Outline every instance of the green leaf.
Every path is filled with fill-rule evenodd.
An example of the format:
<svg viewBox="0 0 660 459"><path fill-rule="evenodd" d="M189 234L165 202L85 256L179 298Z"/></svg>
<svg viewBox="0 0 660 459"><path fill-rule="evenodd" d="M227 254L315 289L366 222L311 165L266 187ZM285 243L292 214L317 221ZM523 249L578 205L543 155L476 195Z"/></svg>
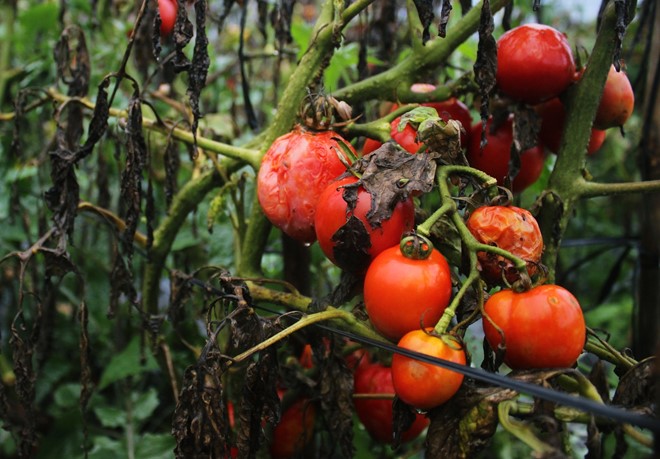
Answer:
<svg viewBox="0 0 660 459"><path fill-rule="evenodd" d="M155 360L148 350L145 353L145 362L141 363L142 355L140 349L140 342L139 337L134 337L132 340L122 352L114 356L109 362L101 376L99 383L98 390L102 390L111 384L126 377L140 374L146 371L156 370L158 366Z"/></svg>
<svg viewBox="0 0 660 459"><path fill-rule="evenodd" d="M170 459L174 457L173 451L175 446L174 438L169 434L146 434L141 437L136 446L135 457L142 459Z"/></svg>
<svg viewBox="0 0 660 459"><path fill-rule="evenodd" d="M76 406L79 402L80 392L80 383L69 383L61 386L57 388L54 394L54 400L56 405L63 408L68 408Z"/></svg>
<svg viewBox="0 0 660 459"><path fill-rule="evenodd" d="M160 402L155 388L150 388L147 392L139 394L134 400L133 413L133 417L135 421L143 421L151 417L154 411L158 406Z"/></svg>
<svg viewBox="0 0 660 459"><path fill-rule="evenodd" d="M97 406L99 407L94 407L93 411L98 418L102 425L105 427L113 428L123 426L126 424L127 420L126 414L124 410L116 407L110 406Z"/></svg>

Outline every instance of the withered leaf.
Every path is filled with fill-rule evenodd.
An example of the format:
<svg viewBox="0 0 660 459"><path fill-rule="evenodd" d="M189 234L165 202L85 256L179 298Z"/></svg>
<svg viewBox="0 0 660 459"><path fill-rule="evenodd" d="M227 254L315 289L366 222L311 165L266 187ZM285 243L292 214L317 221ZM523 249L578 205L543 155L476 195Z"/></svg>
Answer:
<svg viewBox="0 0 660 459"><path fill-rule="evenodd" d="M428 430L425 444L427 457L441 457L461 459L472 457L484 448L495 432L498 422L497 406L500 402L512 399L517 396L516 392L508 389L488 387L478 387L470 381L465 381L457 394L448 402L430 412L431 423Z"/></svg>
<svg viewBox="0 0 660 459"><path fill-rule="evenodd" d="M446 37L446 30L447 26L450 16L450 14L453 8L450 0L443 0L441 10L438 35L443 38Z"/></svg>
<svg viewBox="0 0 660 459"><path fill-rule="evenodd" d="M489 0L484 0L481 11L480 22L478 33L479 38L477 54L477 58L473 67L476 81L479 87L479 94L481 98L480 114L484 127L489 115L489 103L490 95L496 83L495 77L497 68L497 46L496 41L493 36L494 24ZM482 132L482 144L485 143L485 128Z"/></svg>
<svg viewBox="0 0 660 459"><path fill-rule="evenodd" d="M352 395L353 391L353 375L346 362L341 352L341 346L336 345L334 338L331 342L330 351L315 354L322 354L317 365L320 371L318 379L319 383L319 394L323 414L333 442L328 451L335 451L336 457L352 458L354 453L353 436L353 419L354 407Z"/></svg>
<svg viewBox="0 0 660 459"><path fill-rule="evenodd" d="M655 384L657 380L656 360L654 356L640 362L622 376L612 399L612 404L638 410L648 414L652 414L652 407L655 402Z"/></svg>
<svg viewBox="0 0 660 459"><path fill-rule="evenodd" d="M419 17L421 23L423 28L422 41L424 45L429 39L430 37L430 26L434 18L433 8L433 4L432 0L414 0L414 4L417 10Z"/></svg>

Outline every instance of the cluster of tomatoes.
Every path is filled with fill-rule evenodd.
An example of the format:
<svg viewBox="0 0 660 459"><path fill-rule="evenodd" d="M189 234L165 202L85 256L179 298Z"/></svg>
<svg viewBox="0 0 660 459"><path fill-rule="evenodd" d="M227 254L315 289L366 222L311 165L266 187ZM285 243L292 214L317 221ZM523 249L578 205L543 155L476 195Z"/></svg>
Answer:
<svg viewBox="0 0 660 459"><path fill-rule="evenodd" d="M258 174L258 199L267 218L287 235L309 245L316 241L328 259L341 268L363 278L363 302L372 326L384 337L406 349L463 365L469 360L462 339L438 327L454 293L451 268L445 257L426 240L415 233L415 202L413 193L395 199L385 218L373 219L377 197L347 165L358 156L353 146L334 131L316 131L298 127L275 141L266 154ZM487 247L496 247L523 260L528 275L534 276L539 269L544 242L537 222L529 211L513 206L487 205L464 211L464 224L481 248L477 253L480 276L488 287L498 287L486 300L482 310L482 327L489 346L512 370L573 366L584 348L586 330L582 309L573 295L561 286L518 283L522 276L520 264ZM548 26L524 25L505 33L498 42L498 93L516 102L533 106L542 122L538 145L521 153L521 170L511 184L512 192L521 191L539 178L547 150L557 153L564 125L563 96L581 78L565 36ZM367 357L355 370L355 393L389 393L416 409L427 410L445 403L457 393L463 381L462 374L396 353L388 367ZM453 119L465 127L460 138L470 165L506 185L513 134L511 117L497 123L490 118L485 125L487 145L482 147L482 122L473 123L468 107L456 98L430 104L445 121ZM605 129L623 124L630 116L634 99L626 75L611 69L595 121L589 152L595 151L603 141ZM392 438L392 400L357 400L355 404L360 418L374 438L388 443ZM414 125L400 126L401 117L391 122L391 139L413 155L422 149ZM381 154L381 143L369 139L365 143L361 157ZM429 422L421 416L402 439L415 438ZM435 89L432 85L414 85L411 90L424 93ZM522 289L510 288L513 283L524 285ZM377 423L382 417L390 424Z"/></svg>

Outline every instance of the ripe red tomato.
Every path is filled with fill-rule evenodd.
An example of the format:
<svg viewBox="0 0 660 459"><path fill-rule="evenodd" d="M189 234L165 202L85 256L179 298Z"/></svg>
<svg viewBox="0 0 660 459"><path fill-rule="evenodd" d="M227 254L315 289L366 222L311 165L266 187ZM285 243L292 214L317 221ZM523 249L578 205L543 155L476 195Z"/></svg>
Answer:
<svg viewBox="0 0 660 459"><path fill-rule="evenodd" d="M599 106L597 110L594 122L594 127L601 129L607 129L613 127L622 126L632 114L634 107L634 93L632 87L628 78L623 71L617 72L613 65L611 66L607 78Z"/></svg>
<svg viewBox="0 0 660 459"><path fill-rule="evenodd" d="M397 340L409 331L436 324L449 303L452 291L451 274L450 268L444 256L436 249L432 249L430 256L424 259L414 259L406 257L398 245L385 250L374 259L367 270L364 283L364 303L371 322L380 333L392 340Z"/></svg>
<svg viewBox="0 0 660 459"><path fill-rule="evenodd" d="M461 145L466 146L468 141L468 135L472 122L472 118L468 107L462 102L456 98L452 97L444 101L423 103L422 106L432 107L438 112L438 116L445 121L452 119L459 121L465 129L465 133L461 135ZM407 124L402 133L398 131L399 117L391 123L391 137L407 151L411 153L416 153L423 144L415 142L416 130L411 126ZM419 93L425 93L430 92L436 89L435 85L423 83L416 83L411 86L411 91ZM383 143L372 139L367 139L363 147L363 154L367 154L379 148ZM391 112L397 109L398 105L394 104L389 112Z"/></svg>
<svg viewBox="0 0 660 459"><path fill-rule="evenodd" d="M497 325L504 335L506 349L503 361L512 369L554 368L573 366L582 351L585 343L586 329L582 310L576 298L567 290L560 286L547 284L535 287L520 294L508 289L497 292L488 299L484 307L484 313L490 320L484 317L482 323L486 339L491 347L496 350L503 338L493 324Z"/></svg>
<svg viewBox="0 0 660 459"><path fill-rule="evenodd" d="M508 176L511 147L513 140L512 119L510 118L495 129L495 133L491 133L491 119L487 120L486 131L487 145L481 150L481 139L482 125L479 121L472 126L469 143L466 156L471 166L480 170L497 179L499 184L503 186L506 175ZM520 153L521 162L520 171L513 181L512 186L512 192L521 192L539 178L543 170L545 156L542 148L538 145Z"/></svg>
<svg viewBox="0 0 660 459"><path fill-rule="evenodd" d="M557 153L559 149L564 128L566 115L565 109L563 104L559 98L553 98L534 107L541 118L541 128L539 134L539 139L540 143L553 153ZM592 128L591 135L587 150L587 154L592 155L601 147L605 139L605 131L598 129Z"/></svg>
<svg viewBox="0 0 660 459"><path fill-rule="evenodd" d="M293 238L302 242L311 243L317 238L314 229L314 216L318 198L325 187L346 170L337 155L337 151L342 151L337 141L333 139L342 137L333 131L316 132L308 131L298 126L291 132L276 139L263 158L257 179L257 192L259 201L267 218L277 227ZM350 144L343 142L351 148Z"/></svg>
<svg viewBox="0 0 660 459"><path fill-rule="evenodd" d="M516 100L531 104L535 104L559 95L575 80L575 65L570 46L564 34L551 27L539 24L525 24L510 30L503 34L497 42L498 52L496 80L499 90L504 94Z"/></svg>
<svg viewBox="0 0 660 459"><path fill-rule="evenodd" d="M271 458L280 459L295 457L301 453L313 437L316 409L313 403L304 397L297 400L283 412L278 423L273 429L272 438L269 447ZM284 391L277 391L281 399L284 395Z"/></svg>
<svg viewBox="0 0 660 459"><path fill-rule="evenodd" d="M466 222L466 226L475 238L481 243L501 248L510 252L527 262L528 273L532 275L537 271L537 263L540 261L543 249L543 238L537 222L531 213L525 209L512 206L482 206L472 212ZM519 273L508 259L489 252L477 252L482 277L491 284L502 284L504 275L508 282L512 283L519 278Z"/></svg>
<svg viewBox="0 0 660 459"><path fill-rule="evenodd" d="M158 0L158 8L161 19L160 32L161 37L165 37L169 36L172 32L176 21L176 17L178 12L178 4L177 0Z"/></svg>
<svg viewBox="0 0 660 459"><path fill-rule="evenodd" d="M362 187L358 187L357 201L354 209L350 213L347 209L347 203L343 198L344 186L358 181L353 175L334 182L327 186L319 197L315 216L314 225L319 244L325 255L336 265L347 271L356 272L363 272L374 258L384 250L399 243L402 234L411 230L414 225L414 206L412 197L405 201L397 203L390 218L381 222L380 226L372 227L366 216L371 209L372 201L371 194ZM355 247L335 235L351 218L357 218L364 226L368 238L366 247ZM347 249L350 253L346 256Z"/></svg>
<svg viewBox="0 0 660 459"><path fill-rule="evenodd" d="M432 364L426 363L398 354L394 354L392 360L392 374L395 391L398 397L403 401L414 407L421 409L430 409L446 402L459 390L463 380L462 374ZM454 338L447 335L440 337L431 334L423 330L413 330L402 337L398 344L400 347L445 360L464 365L466 364L466 355L462 345Z"/></svg>
<svg viewBox="0 0 660 459"><path fill-rule="evenodd" d="M355 398L354 403L358 417L370 435L377 441L383 443L393 443L393 399L375 399ZM378 363L359 366L354 375L354 391L355 395L364 394L395 394L391 368ZM402 433L401 442L408 442L416 438L429 425L429 419L421 414L417 414L415 420L408 430Z"/></svg>

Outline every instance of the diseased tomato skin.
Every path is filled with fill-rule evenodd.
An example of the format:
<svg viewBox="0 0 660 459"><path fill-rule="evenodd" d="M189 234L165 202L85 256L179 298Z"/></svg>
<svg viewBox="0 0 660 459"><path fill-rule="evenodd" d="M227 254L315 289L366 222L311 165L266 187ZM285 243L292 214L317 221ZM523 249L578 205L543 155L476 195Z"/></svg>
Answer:
<svg viewBox="0 0 660 459"><path fill-rule="evenodd" d="M512 369L560 368L573 366L583 349L586 337L586 329L582 310L576 298L567 290L560 286L548 284L535 287L528 291L520 293L507 289L497 292L488 299L484 306L484 316L482 323L486 339L492 349L496 349L503 339L493 324L500 328L504 336L506 348L503 361Z"/></svg>
<svg viewBox="0 0 660 459"><path fill-rule="evenodd" d="M541 118L541 126L539 134L539 142L551 152L556 153L559 151L565 123L566 114L564 106L559 98L554 98L535 106L535 109ZM592 128L590 140L587 149L587 154L592 155L599 150L604 142L606 134L603 130Z"/></svg>
<svg viewBox="0 0 660 459"><path fill-rule="evenodd" d="M414 407L421 409L430 409L440 405L452 398L459 389L464 379L462 374L453 371L433 364L426 363L398 354L394 354L392 360L392 370L393 382L396 394L403 401ZM429 334L430 330L414 330L403 336L397 346L407 349L463 365L466 365L466 354L460 343L453 338L446 336L442 338Z"/></svg>
<svg viewBox="0 0 660 459"><path fill-rule="evenodd" d="M373 260L366 273L364 284L364 303L371 322L378 331L390 340L397 340L409 331L436 324L449 303L452 291L451 270L444 256L434 248L429 257L421 260L404 257L398 245L382 252Z"/></svg>
<svg viewBox="0 0 660 459"><path fill-rule="evenodd" d="M613 65L611 65L596 114L594 121L594 127L598 129L606 129L621 126L629 119L634 109L634 93L630 82L624 71L617 72Z"/></svg>
<svg viewBox="0 0 660 459"><path fill-rule="evenodd" d="M373 399L355 398L354 403L358 417L370 435L377 441L383 443L393 443L393 399ZM356 370L354 376L354 394L395 394L391 368L378 363L359 366ZM418 437L429 424L429 419L421 414L417 414L415 420L409 429L402 433L401 442L408 442Z"/></svg>
<svg viewBox="0 0 660 459"><path fill-rule="evenodd" d="M511 117L503 123L492 134L491 130L492 118L487 121L486 128L487 145L481 150L481 143L482 123L477 121L472 127L466 156L471 166L480 170L497 179L500 186L504 185L505 178L508 174L511 154L510 150L513 140L512 121ZM521 192L535 182L540 176L543 170L545 155L542 148L538 145L524 151L520 154L521 166L518 174L512 182L512 192Z"/></svg>
<svg viewBox="0 0 660 459"><path fill-rule="evenodd" d="M158 5L159 13L161 18L160 33L161 37L166 37L170 35L173 31L176 20L178 9L178 4L176 0L158 0Z"/></svg>
<svg viewBox="0 0 660 459"><path fill-rule="evenodd" d="M314 428L316 413L316 406L306 398L300 398L292 403L281 415L279 422L273 429L272 438L269 448L271 458L276 459L283 459L295 457L302 452L313 437ZM284 391L278 390L281 399L284 395Z"/></svg>
<svg viewBox="0 0 660 459"><path fill-rule="evenodd" d="M498 89L504 94L516 100L531 104L535 104L559 95L571 84L575 81L575 65L570 45L563 34L551 27L539 24L525 24L505 32L497 41L498 57L496 77Z"/></svg>
<svg viewBox="0 0 660 459"><path fill-rule="evenodd" d="M310 243L315 241L314 218L318 197L326 186L347 170L337 156L337 150L342 151L334 137L341 138L339 134L332 131L312 132L297 126L293 131L276 139L263 158L257 179L257 193L260 204L266 216L274 225L293 238L302 242ZM351 145L345 142L352 149Z"/></svg>
<svg viewBox="0 0 660 459"><path fill-rule="evenodd" d="M380 227L372 227L366 216L371 209L372 199L371 194L360 186L358 192L356 206L351 212L347 212L347 204L343 197L343 186L358 182L356 177L350 176L331 183L321 194L318 201L314 224L317 238L320 246L325 255L335 264L345 270L353 272L361 272L382 251L399 243L402 234L413 229L414 223L414 204L412 198L397 203L390 218L382 221ZM350 265L337 259L334 251L336 243L332 239L334 234L353 216L361 221L369 235L371 246L366 250L368 257L364 262Z"/></svg>
<svg viewBox="0 0 660 459"><path fill-rule="evenodd" d="M467 228L478 241L484 244L498 247L508 251L527 262L528 274L534 275L537 269L536 264L540 261L544 245L541 231L536 220L530 212L525 209L513 206L481 206L471 213L466 222ZM511 261L501 256L488 252L478 252L477 254L482 276L489 284L502 284L504 274L508 282L512 283L520 277Z"/></svg>

